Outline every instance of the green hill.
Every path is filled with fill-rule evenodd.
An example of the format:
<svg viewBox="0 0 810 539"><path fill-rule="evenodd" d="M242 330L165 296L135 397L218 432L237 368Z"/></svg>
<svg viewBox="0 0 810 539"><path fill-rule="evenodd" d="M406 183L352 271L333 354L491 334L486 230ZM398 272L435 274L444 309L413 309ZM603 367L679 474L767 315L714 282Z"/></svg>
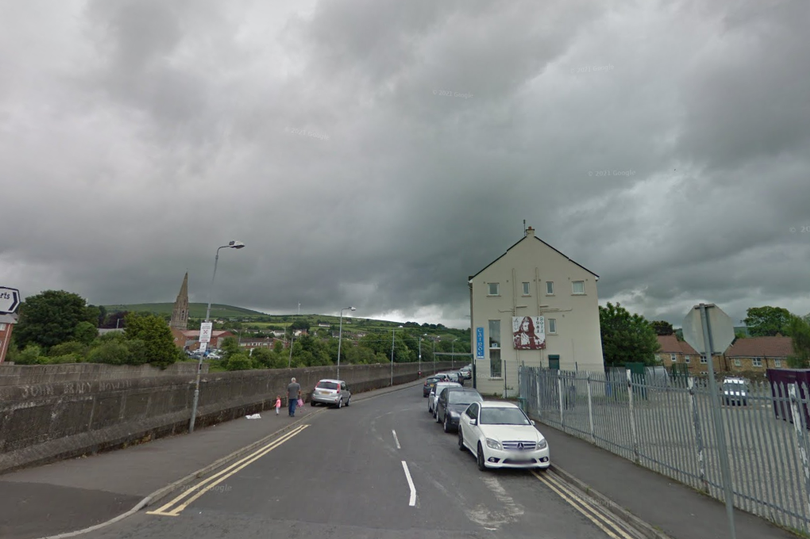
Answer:
<svg viewBox="0 0 810 539"><path fill-rule="evenodd" d="M108 312L120 311L139 312L147 312L159 315L171 316L174 307L174 303L147 303L145 304L128 304L104 305ZM241 319L248 318L267 317L265 313L243 308L228 305L216 304L212 304L211 309L211 318L237 318ZM193 318L204 318L206 313L207 303L189 303L189 315Z"/></svg>

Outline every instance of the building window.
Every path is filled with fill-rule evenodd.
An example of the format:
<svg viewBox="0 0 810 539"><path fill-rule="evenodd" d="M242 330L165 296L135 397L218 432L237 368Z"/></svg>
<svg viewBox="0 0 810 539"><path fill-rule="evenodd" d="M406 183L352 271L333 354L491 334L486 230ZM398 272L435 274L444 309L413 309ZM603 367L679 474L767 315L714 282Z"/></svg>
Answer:
<svg viewBox="0 0 810 539"><path fill-rule="evenodd" d="M762 358L758 357L754 357L752 361L753 367L762 367Z"/></svg>
<svg viewBox="0 0 810 539"><path fill-rule="evenodd" d="M488 283L488 295L491 296L498 296L499 294L499 283Z"/></svg>
<svg viewBox="0 0 810 539"><path fill-rule="evenodd" d="M6 329L6 323L0 323L0 331L5 331Z"/></svg>
<svg viewBox="0 0 810 539"><path fill-rule="evenodd" d="M502 372L501 351L498 349L490 349L490 378L502 378Z"/></svg>
<svg viewBox="0 0 810 539"><path fill-rule="evenodd" d="M670 356L671 362L676 362L676 359L677 357L675 353L671 353Z"/></svg>
<svg viewBox="0 0 810 539"><path fill-rule="evenodd" d="M686 357L685 355L685 363L688 364L691 362L690 358L691 357L687 355Z"/></svg>
<svg viewBox="0 0 810 539"><path fill-rule="evenodd" d="M655 354L655 359L657 363L659 363L661 362L661 358L660 354Z"/></svg>
<svg viewBox="0 0 810 539"><path fill-rule="evenodd" d="M583 295L585 294L585 290L584 281L573 281L572 284L572 293L575 295Z"/></svg>
<svg viewBox="0 0 810 539"><path fill-rule="evenodd" d="M526 296L530 295L530 282L524 282L522 283L523 291L523 295Z"/></svg>
<svg viewBox="0 0 810 539"><path fill-rule="evenodd" d="M500 320L489 320L489 347L497 349L501 348L501 335Z"/></svg>
<svg viewBox="0 0 810 539"><path fill-rule="evenodd" d="M550 318L547 320L548 324L548 329L550 334L555 334L557 333L556 326L556 319Z"/></svg>
<svg viewBox="0 0 810 539"><path fill-rule="evenodd" d="M738 357L737 359L734 359L734 366L737 367L741 367L741 361Z"/></svg>
<svg viewBox="0 0 810 539"><path fill-rule="evenodd" d="M700 363L703 364L707 364L707 356L702 354L701 353L700 359Z"/></svg>
<svg viewBox="0 0 810 539"><path fill-rule="evenodd" d="M780 359L776 359L775 361L774 359L774 366L777 368L781 368L782 366L782 362Z"/></svg>
<svg viewBox="0 0 810 539"><path fill-rule="evenodd" d="M549 295L553 295L554 293L554 283L551 281L546 281L546 294Z"/></svg>

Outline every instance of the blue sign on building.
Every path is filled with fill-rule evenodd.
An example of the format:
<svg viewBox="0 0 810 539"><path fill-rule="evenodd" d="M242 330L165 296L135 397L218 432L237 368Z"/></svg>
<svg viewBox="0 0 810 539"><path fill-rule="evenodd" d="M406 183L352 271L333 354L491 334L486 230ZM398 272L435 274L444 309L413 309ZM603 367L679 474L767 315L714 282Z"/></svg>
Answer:
<svg viewBox="0 0 810 539"><path fill-rule="evenodd" d="M484 359L484 327L476 327L476 359Z"/></svg>

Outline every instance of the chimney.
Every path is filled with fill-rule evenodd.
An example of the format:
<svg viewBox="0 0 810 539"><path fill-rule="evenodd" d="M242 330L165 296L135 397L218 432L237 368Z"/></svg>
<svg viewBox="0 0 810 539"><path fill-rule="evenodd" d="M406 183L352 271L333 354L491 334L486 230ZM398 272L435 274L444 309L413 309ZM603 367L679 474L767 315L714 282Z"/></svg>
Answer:
<svg viewBox="0 0 810 539"><path fill-rule="evenodd" d="M530 225L526 230L526 236L529 237L535 237L535 231Z"/></svg>

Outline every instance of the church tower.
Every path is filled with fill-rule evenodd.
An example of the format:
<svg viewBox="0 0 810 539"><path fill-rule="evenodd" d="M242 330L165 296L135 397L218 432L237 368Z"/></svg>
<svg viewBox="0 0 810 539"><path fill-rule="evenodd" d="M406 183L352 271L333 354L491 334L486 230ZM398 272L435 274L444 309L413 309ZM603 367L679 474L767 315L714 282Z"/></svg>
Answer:
<svg viewBox="0 0 810 539"><path fill-rule="evenodd" d="M186 330L188 325L189 308L188 293L188 273L186 272L182 285L174 306L170 323L170 327L182 330Z"/></svg>

